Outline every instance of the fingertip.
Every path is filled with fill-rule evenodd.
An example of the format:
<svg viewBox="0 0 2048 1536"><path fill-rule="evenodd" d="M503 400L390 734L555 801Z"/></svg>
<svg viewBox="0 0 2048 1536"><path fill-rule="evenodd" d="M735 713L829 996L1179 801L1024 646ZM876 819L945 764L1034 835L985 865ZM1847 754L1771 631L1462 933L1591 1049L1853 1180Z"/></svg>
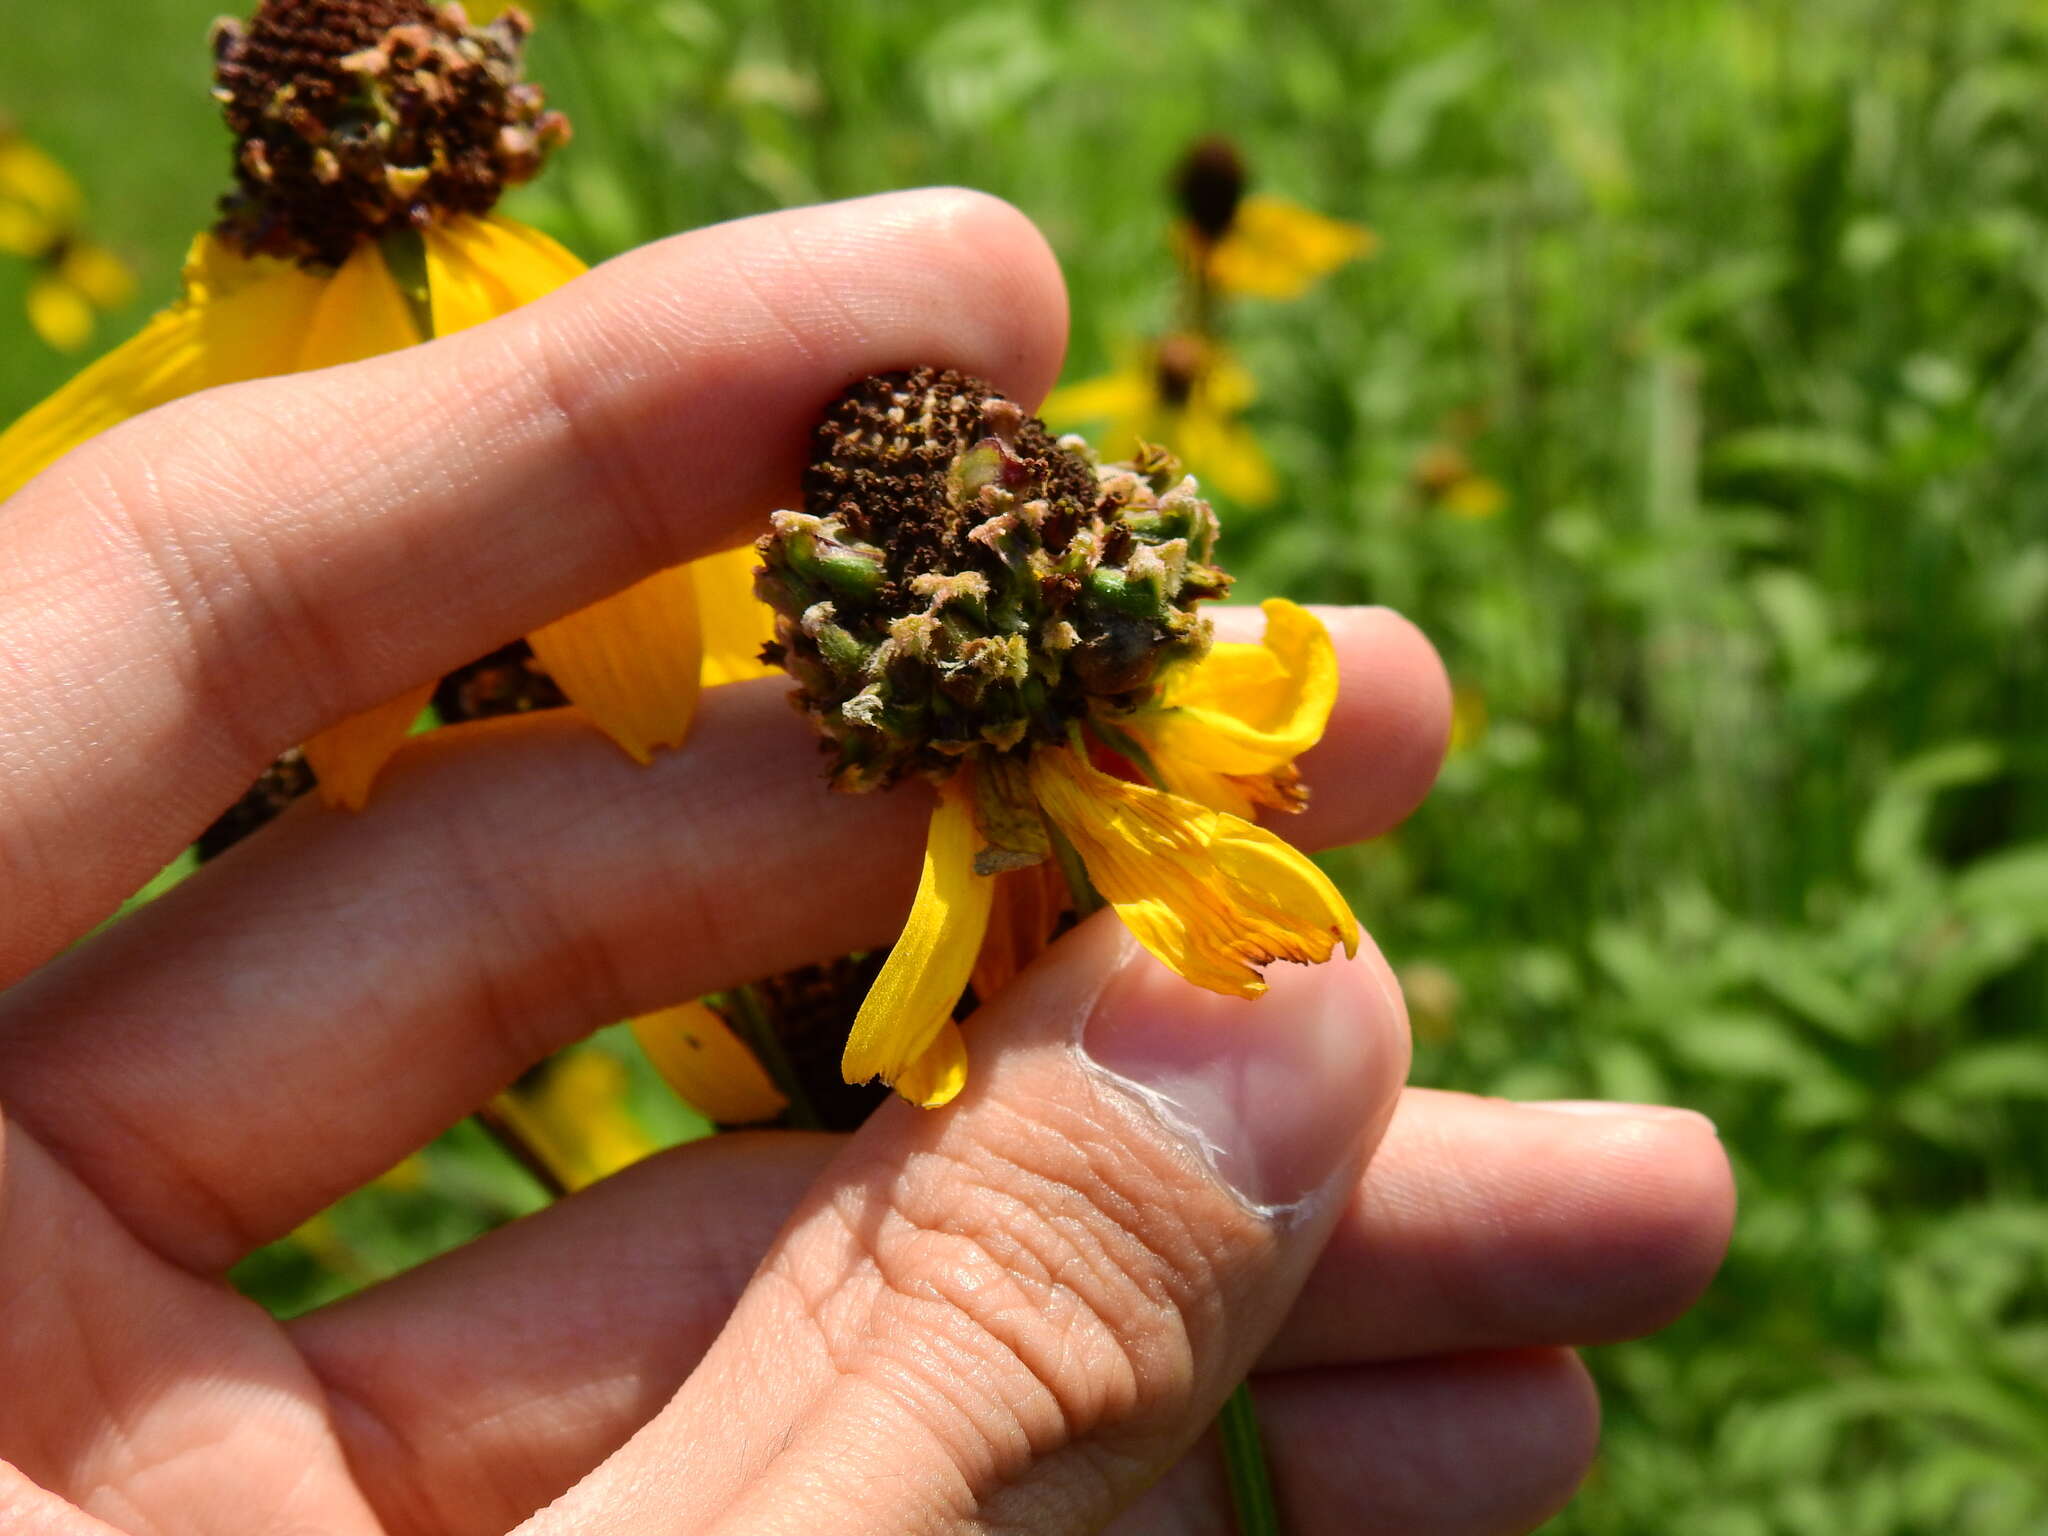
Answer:
<svg viewBox="0 0 2048 1536"><path fill-rule="evenodd" d="M1451 732L1451 692L1446 669L1433 644L1411 620L1387 607L1318 608L1338 650L1345 684L1322 741L1302 761L1302 772L1315 794L1297 840L1329 847L1382 834L1412 814L1426 796L1443 761Z"/></svg>
<svg viewBox="0 0 2048 1536"><path fill-rule="evenodd" d="M963 342L962 355L979 362L960 362L1034 410L1057 379L1063 363L1069 323L1068 300L1060 264L1047 239L1032 220L1008 201L972 188L947 186L881 195L863 202L887 205L896 237L912 248L946 253L966 292L980 294L984 332Z"/></svg>
<svg viewBox="0 0 2048 1536"><path fill-rule="evenodd" d="M1616 1106L1618 1113L1605 1117L1588 1152L1633 1187L1633 1221L1611 1230L1601 1258L1612 1283L1621 1282L1612 1296L1605 1331L1580 1343L1609 1343L1649 1335L1673 1323L1698 1301L1718 1271L1732 1235L1737 1194L1731 1165L1712 1123L1698 1113L1645 1108L1638 1114L1626 1113L1635 1106Z"/></svg>

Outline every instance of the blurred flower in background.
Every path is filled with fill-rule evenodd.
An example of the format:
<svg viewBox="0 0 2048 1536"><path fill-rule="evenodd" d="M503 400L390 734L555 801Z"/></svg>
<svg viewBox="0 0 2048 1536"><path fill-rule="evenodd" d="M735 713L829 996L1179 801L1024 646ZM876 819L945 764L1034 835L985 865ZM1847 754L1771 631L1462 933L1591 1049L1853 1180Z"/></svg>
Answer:
<svg viewBox="0 0 2048 1536"><path fill-rule="evenodd" d="M1417 456L1410 475L1412 485L1426 504L1451 515L1473 521L1483 521L1499 515L1507 505L1507 492L1500 482L1478 470L1464 448L1455 442L1439 441L1426 446Z"/></svg>
<svg viewBox="0 0 2048 1536"><path fill-rule="evenodd" d="M1043 414L1053 423L1099 426L1098 441L1109 458L1134 456L1143 444L1166 444L1206 487L1247 508L1268 504L1279 491L1271 461L1243 416L1257 394L1256 382L1223 341L1225 300L1237 296L1298 299L1332 271L1377 249L1377 238L1365 227L1331 219L1280 197L1249 193L1249 172L1241 152L1225 137L1198 140L1185 152L1170 181L1177 213L1172 233L1182 266L1181 328L1150 341L1129 345L1110 374L1059 388L1047 399Z"/></svg>
<svg viewBox="0 0 2048 1536"><path fill-rule="evenodd" d="M1169 335L1153 345L1131 348L1118 368L1110 374L1056 389L1044 405L1044 415L1052 423L1102 423L1097 439L1109 458L1133 458L1144 444L1169 444L1206 486L1247 507L1267 504L1277 492L1271 461L1241 415L1257 394L1251 374L1218 342L1186 332Z"/></svg>
<svg viewBox="0 0 2048 1536"><path fill-rule="evenodd" d="M1331 218L1279 196L1249 192L1251 176L1242 154L1230 139L1214 135L1194 143L1175 172L1173 184L1181 215L1174 228L1175 244L1196 273L1200 284L1218 294L1287 300L1301 297L1323 278L1352 261L1374 254L1378 237L1365 226Z"/></svg>
<svg viewBox="0 0 2048 1536"><path fill-rule="evenodd" d="M46 344L59 351L76 351L90 342L99 314L120 308L134 298L134 275L120 258L84 234L83 199L76 181L54 158L0 120L0 253L23 258L37 268L25 299L30 324Z"/></svg>

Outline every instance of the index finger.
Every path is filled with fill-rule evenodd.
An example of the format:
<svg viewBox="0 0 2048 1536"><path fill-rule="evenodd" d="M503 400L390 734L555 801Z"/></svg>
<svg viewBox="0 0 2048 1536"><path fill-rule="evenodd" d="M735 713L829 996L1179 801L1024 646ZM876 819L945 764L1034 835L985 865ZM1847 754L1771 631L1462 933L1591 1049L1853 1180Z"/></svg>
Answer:
<svg viewBox="0 0 2048 1536"><path fill-rule="evenodd" d="M855 377L925 361L969 370L1030 401L1052 382L1065 341L1064 297L1056 264L1035 229L1010 207L976 193L951 190L894 195L749 219L679 237L621 258L504 320L433 344L327 372L240 385L167 407L99 437L33 482L0 513L0 900L18 919L0 938L0 984L49 957L175 854L282 748L659 569L733 543L748 522L795 498L808 430L822 404Z"/></svg>

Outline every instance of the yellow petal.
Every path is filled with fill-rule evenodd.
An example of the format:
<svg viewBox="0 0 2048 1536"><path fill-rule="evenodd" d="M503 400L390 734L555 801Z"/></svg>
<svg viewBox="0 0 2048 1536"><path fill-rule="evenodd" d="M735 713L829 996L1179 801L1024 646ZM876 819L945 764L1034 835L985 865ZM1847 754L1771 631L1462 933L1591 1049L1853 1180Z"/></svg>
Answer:
<svg viewBox="0 0 2048 1536"><path fill-rule="evenodd" d="M699 693L702 650L695 575L688 565L660 572L615 595L528 635L536 657L565 694L638 763L650 762L655 748L680 744L689 731Z"/></svg>
<svg viewBox="0 0 2048 1536"><path fill-rule="evenodd" d="M1256 437L1242 422L1205 405L1192 404L1164 434L1168 445L1202 484L1248 508L1270 504L1277 494L1277 481L1272 465Z"/></svg>
<svg viewBox="0 0 2048 1536"><path fill-rule="evenodd" d="M1248 822L1181 798L1101 774L1061 747L1033 753L1030 778L1042 808L1079 852L1096 887L1147 950L1183 977L1213 991L1254 998L1267 989L1256 968L1276 959L1316 964L1328 959L1338 941L1355 954L1358 938L1357 922L1333 884L1307 857L1277 837Z"/></svg>
<svg viewBox="0 0 2048 1536"><path fill-rule="evenodd" d="M431 698L434 686L431 682L414 689L396 699L346 719L307 740L302 749L314 771L323 800L329 806L357 811L365 807L375 780Z"/></svg>
<svg viewBox="0 0 2048 1536"><path fill-rule="evenodd" d="M994 880L974 873L971 865L979 843L969 794L958 775L943 786L931 821L920 883L908 921L857 1015L842 1060L843 1077L851 1084L880 1078L914 1103L933 1108L954 1098L966 1080L965 1049L950 1026L952 1013L967 983L989 922Z"/></svg>
<svg viewBox="0 0 2048 1536"><path fill-rule="evenodd" d="M957 1096L966 1082L968 1063L964 1039L958 1025L949 1018L943 1022L931 1043L897 1075L893 1085L898 1096L922 1108L939 1108Z"/></svg>
<svg viewBox="0 0 2048 1536"><path fill-rule="evenodd" d="M1473 474L1460 478L1445 492L1442 503L1444 510L1452 515L1474 521L1489 519L1499 514L1506 507L1507 498L1505 490L1498 481L1484 475Z"/></svg>
<svg viewBox="0 0 2048 1536"><path fill-rule="evenodd" d="M129 302L135 295L134 275L125 262L106 248L87 240L77 240L67 249L59 267L62 278L82 292L94 305L103 310L115 309Z"/></svg>
<svg viewBox="0 0 2048 1536"><path fill-rule="evenodd" d="M459 217L429 226L422 232L434 326L437 337L452 334L506 314L560 287L588 269L583 262L545 234L515 221L495 215L486 217Z"/></svg>
<svg viewBox="0 0 2048 1536"><path fill-rule="evenodd" d="M410 309L379 248L372 243L359 246L324 285L299 341L293 372L338 366L416 345L423 339Z"/></svg>
<svg viewBox="0 0 2048 1536"><path fill-rule="evenodd" d="M603 1050L585 1049L571 1052L549 1064L536 1086L500 1094L491 1105L564 1186L572 1191L586 1187L656 1151L654 1140L633 1120L626 1107L627 1078L623 1064Z"/></svg>
<svg viewBox="0 0 2048 1536"><path fill-rule="evenodd" d="M703 683L709 686L780 674L780 669L761 661L761 648L773 638L773 611L753 594L753 572L759 564L759 554L749 545L692 562L703 641Z"/></svg>
<svg viewBox="0 0 2048 1536"><path fill-rule="evenodd" d="M67 352L79 350L90 340L95 321L93 308L84 294L55 274L46 273L36 277L29 290L26 302L30 324L42 340L54 350Z"/></svg>
<svg viewBox="0 0 2048 1536"><path fill-rule="evenodd" d="M1043 419L1058 424L1091 422L1147 411L1156 395L1150 368L1133 361L1112 374L1058 387L1048 396L1040 412Z"/></svg>
<svg viewBox="0 0 2048 1536"><path fill-rule="evenodd" d="M1226 292L1278 299L1295 299L1332 271L1377 249L1377 237L1366 227L1325 217L1283 198L1254 194L1243 201L1228 233L1208 254L1209 279Z"/></svg>
<svg viewBox="0 0 2048 1536"><path fill-rule="evenodd" d="M166 402L217 385L294 371L299 349L326 283L284 262L242 258L211 236L203 235L193 243L184 272L185 292L180 301L153 318L136 337L94 363L0 434L0 500L4 500L60 456L116 424Z"/></svg>
<svg viewBox="0 0 2048 1536"><path fill-rule="evenodd" d="M1260 645L1218 644L1199 662L1169 677L1158 708L1142 711L1128 723L1150 747L1163 774L1172 762L1183 762L1229 775L1259 775L1291 763L1321 739L1337 696L1340 679L1334 646L1323 623L1304 608L1280 598L1262 604L1267 623Z"/></svg>
<svg viewBox="0 0 2048 1536"><path fill-rule="evenodd" d="M52 156L18 134L0 134L0 198L26 207L51 229L63 229L76 223L82 208L82 198L76 182Z"/></svg>
<svg viewBox="0 0 2048 1536"><path fill-rule="evenodd" d="M735 1125L774 1119L788 1102L753 1054L718 1014L701 1002L691 1002L634 1019L630 1028L654 1068L679 1096L715 1123Z"/></svg>

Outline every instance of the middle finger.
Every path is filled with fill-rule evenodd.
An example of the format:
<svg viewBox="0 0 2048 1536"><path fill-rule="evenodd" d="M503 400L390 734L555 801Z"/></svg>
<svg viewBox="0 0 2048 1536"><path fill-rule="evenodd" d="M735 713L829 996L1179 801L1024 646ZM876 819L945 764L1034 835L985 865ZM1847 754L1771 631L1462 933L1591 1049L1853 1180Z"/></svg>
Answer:
<svg viewBox="0 0 2048 1536"><path fill-rule="evenodd" d="M611 1020L823 958L890 942L910 901L929 801L919 793L842 796L826 790L810 735L769 682L713 690L689 746L644 770L624 762L571 711L437 733L406 755L372 813L352 820L304 805L237 853L0 998L0 1099L157 1250L202 1271L223 1268L427 1142L549 1051ZM1319 802L1288 830L1308 845L1355 840L1395 822L1422 796L1442 744L1443 674L1425 640L1383 609L1329 613L1345 683L1325 743L1303 763Z"/></svg>

